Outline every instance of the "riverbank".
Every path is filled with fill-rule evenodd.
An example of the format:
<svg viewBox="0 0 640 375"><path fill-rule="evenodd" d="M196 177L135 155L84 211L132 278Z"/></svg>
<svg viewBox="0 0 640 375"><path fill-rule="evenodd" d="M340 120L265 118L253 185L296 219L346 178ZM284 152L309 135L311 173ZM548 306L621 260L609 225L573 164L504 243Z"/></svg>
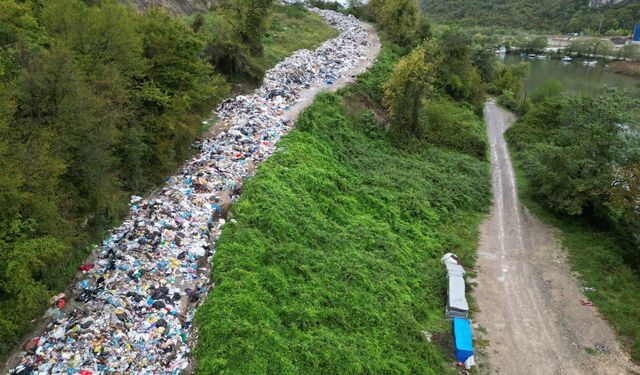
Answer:
<svg viewBox="0 0 640 375"><path fill-rule="evenodd" d="M638 83L640 86L640 62L628 62L616 61L618 62L613 62L609 64L609 71L619 74L635 78L639 80Z"/></svg>

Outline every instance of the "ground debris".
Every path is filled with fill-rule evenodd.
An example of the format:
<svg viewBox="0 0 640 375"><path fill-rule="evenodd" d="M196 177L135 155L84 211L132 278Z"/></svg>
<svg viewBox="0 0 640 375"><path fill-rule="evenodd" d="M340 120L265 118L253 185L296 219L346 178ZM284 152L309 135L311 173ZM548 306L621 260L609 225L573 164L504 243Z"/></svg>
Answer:
<svg viewBox="0 0 640 375"><path fill-rule="evenodd" d="M198 144L199 154L185 164L178 174L171 177L159 192L147 199L137 196L131 197L131 213L121 226L112 230L110 234L94 252L94 258L80 267L84 277L74 289L71 298L81 306L64 310L64 296L55 300L52 322L46 331L25 347L20 364L14 369L13 374L50 373L128 373L176 374L183 371L188 365L191 324L195 309L204 299L210 285L208 269L204 268L215 252L215 243L225 222L223 211L237 199L243 183L255 171L255 167L276 151L276 144L293 126L286 118L290 107L300 100L301 91L310 87L331 85L366 57L368 34L356 18L331 11L312 9L340 31L340 36L325 43L315 51L301 50L267 72L262 86L249 95L240 96L223 102L215 113L220 122L229 125L226 130Z"/></svg>

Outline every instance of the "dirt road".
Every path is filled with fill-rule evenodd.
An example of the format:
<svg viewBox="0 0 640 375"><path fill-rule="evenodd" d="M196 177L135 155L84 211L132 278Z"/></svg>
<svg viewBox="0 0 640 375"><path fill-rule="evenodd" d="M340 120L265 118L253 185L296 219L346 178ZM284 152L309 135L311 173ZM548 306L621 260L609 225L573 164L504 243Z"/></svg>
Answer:
<svg viewBox="0 0 640 375"><path fill-rule="evenodd" d="M475 295L480 311L475 317L476 322L488 332L483 337L489 340L485 358L478 359L487 373L512 375L535 374L640 374L639 368L633 364L621 349L611 328L598 314L596 308L581 305L580 300L585 298L567 264L564 252L556 240L552 229L523 208L518 199L513 168L503 133L514 120L512 115L498 107L492 100L485 105L485 120L488 127L493 173L494 204L491 215L481 227L481 241L479 249L477 288ZM607 350L602 352L595 350L596 343L603 343Z"/></svg>

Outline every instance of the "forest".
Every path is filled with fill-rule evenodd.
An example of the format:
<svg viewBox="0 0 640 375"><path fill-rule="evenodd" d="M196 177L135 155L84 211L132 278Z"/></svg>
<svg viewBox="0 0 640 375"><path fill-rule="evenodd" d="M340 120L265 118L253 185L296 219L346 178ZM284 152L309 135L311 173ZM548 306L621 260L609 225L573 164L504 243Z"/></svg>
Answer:
<svg viewBox="0 0 640 375"><path fill-rule="evenodd" d="M580 0L538 0L534 1L518 0L511 1L491 0L422 0L421 5L434 21L457 24L466 26L477 25L495 27L506 27L540 32L565 33L579 33L600 34L611 33L621 35L630 35L635 25L640 18L640 1L628 1L613 5L608 5L597 8L589 8L588 1Z"/></svg>
<svg viewBox="0 0 640 375"><path fill-rule="evenodd" d="M68 0L42 2L5 0L0 3L0 353L3 357L31 327L31 320L42 315L51 296L64 290L80 263L109 228L119 224L129 209L129 196L147 194L164 181L165 177L192 154L191 144L208 130L201 121L210 117L209 111L230 94L232 87L248 87L260 81L266 69L298 48L313 48L336 33L321 20L300 7L284 7L265 1L231 0L205 13L189 17L171 14L162 8L152 8L143 13L110 0L95 2Z"/></svg>

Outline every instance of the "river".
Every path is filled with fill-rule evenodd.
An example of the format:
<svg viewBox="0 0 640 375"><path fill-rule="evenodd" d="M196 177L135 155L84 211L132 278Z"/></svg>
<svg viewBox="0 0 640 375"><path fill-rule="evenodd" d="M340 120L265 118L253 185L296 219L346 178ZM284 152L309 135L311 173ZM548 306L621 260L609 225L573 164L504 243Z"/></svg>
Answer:
<svg viewBox="0 0 640 375"><path fill-rule="evenodd" d="M582 60L575 60L570 63L565 63L560 60L554 59L531 59L523 58L518 55L505 55L504 61L507 65L514 64L524 61L529 61L531 65L530 75L524 81L525 89L529 92L547 80L552 79L559 81L570 91L577 92L595 93L607 86L621 88L631 91L633 96L640 97L640 80L609 72L600 61L596 67L590 67L582 65Z"/></svg>

